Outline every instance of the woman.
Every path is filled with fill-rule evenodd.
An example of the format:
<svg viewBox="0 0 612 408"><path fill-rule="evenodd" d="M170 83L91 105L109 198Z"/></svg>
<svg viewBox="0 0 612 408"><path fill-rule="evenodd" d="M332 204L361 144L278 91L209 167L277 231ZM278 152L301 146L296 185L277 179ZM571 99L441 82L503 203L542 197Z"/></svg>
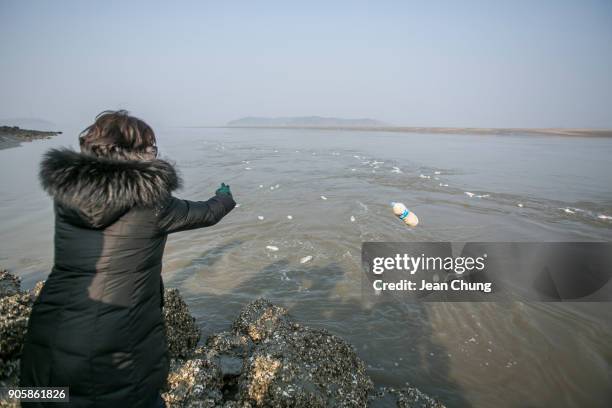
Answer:
<svg viewBox="0 0 612 408"><path fill-rule="evenodd" d="M164 247L169 233L214 225L233 209L235 204L228 186L222 184L214 197L202 203L174 198L171 193L181 185L173 165L157 158L155 133L147 124L123 111L105 111L97 117L95 123L80 134L80 153L65 149L49 151L44 157L40 172L41 185L54 198L55 220L55 253L54 266L32 311L21 362L21 387L52 387L69 386L70 406L99 407L152 407L164 404L159 395L168 373L168 361L162 314L161 272Z"/></svg>

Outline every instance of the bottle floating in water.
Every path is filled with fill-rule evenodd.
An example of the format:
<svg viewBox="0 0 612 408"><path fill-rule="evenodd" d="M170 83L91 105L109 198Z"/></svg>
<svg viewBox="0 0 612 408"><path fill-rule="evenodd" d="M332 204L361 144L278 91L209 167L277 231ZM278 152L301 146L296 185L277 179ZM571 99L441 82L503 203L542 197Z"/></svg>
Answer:
<svg viewBox="0 0 612 408"><path fill-rule="evenodd" d="M409 211L403 203L391 202L393 213L397 216L407 225L413 227L417 226L419 222L418 217L413 212Z"/></svg>

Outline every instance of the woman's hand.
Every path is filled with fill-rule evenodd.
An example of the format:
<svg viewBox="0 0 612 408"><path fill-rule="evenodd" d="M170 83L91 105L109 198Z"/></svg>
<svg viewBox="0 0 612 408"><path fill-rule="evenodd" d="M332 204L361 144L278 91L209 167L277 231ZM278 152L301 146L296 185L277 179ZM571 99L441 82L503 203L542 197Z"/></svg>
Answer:
<svg viewBox="0 0 612 408"><path fill-rule="evenodd" d="M221 183L221 186L216 190L215 194L218 195L227 195L232 196L232 194L230 190L230 186L225 184L226 183Z"/></svg>

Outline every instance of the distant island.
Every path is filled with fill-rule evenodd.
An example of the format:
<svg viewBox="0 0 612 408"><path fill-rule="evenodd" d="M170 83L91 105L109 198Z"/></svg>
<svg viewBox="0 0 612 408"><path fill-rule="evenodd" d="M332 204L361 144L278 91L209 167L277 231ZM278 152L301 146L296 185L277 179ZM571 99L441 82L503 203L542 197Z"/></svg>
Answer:
<svg viewBox="0 0 612 408"><path fill-rule="evenodd" d="M246 117L228 122L226 126L233 127L379 127L388 125L377 120L365 118L353 119L348 119L331 117L309 116L302 116L300 117Z"/></svg>
<svg viewBox="0 0 612 408"><path fill-rule="evenodd" d="M271 128L329 130L380 131L385 132L442 134L501 135L526 135L549 136L594 137L612 137L612 129L562 128L489 128L455 127L424 127L402 126L392 126L373 119L348 119L312 116L303 117L281 117L277 118L255 117L247 117L228 122L225 127L250 128Z"/></svg>
<svg viewBox="0 0 612 408"><path fill-rule="evenodd" d="M62 133L58 131L42 131L26 129L22 129L17 126L0 126L0 149L4 149L18 146L23 142L29 142L40 139L48 139Z"/></svg>

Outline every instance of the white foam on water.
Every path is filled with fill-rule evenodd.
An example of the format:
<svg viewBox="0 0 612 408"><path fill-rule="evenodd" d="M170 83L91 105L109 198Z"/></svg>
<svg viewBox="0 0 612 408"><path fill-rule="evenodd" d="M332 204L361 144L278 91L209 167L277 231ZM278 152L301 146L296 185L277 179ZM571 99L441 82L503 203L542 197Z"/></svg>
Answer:
<svg viewBox="0 0 612 408"><path fill-rule="evenodd" d="M261 215L257 217L259 221L260 220L264 220L264 216L261 216Z"/></svg>
<svg viewBox="0 0 612 408"><path fill-rule="evenodd" d="M476 195L477 198L487 198L491 196L489 194L485 194L483 195Z"/></svg>
<svg viewBox="0 0 612 408"><path fill-rule="evenodd" d="M319 197L323 200L327 200L327 197L323 195L322 195Z"/></svg>
<svg viewBox="0 0 612 408"><path fill-rule="evenodd" d="M252 170L252 168L250 167L246 167L243 169L248 170Z"/></svg>
<svg viewBox="0 0 612 408"><path fill-rule="evenodd" d="M351 169L352 173L353 172L357 170L354 168Z"/></svg>
<svg viewBox="0 0 612 408"><path fill-rule="evenodd" d="M439 175L442 173L439 171L435 171L434 174Z"/></svg>
<svg viewBox="0 0 612 408"><path fill-rule="evenodd" d="M569 208L558 208L568 214L575 214L576 212Z"/></svg>
<svg viewBox="0 0 612 408"><path fill-rule="evenodd" d="M351 222L355 222L356 220L354 216L351 216L350 219Z"/></svg>
<svg viewBox="0 0 612 408"><path fill-rule="evenodd" d="M274 190L276 188L274 186L270 186L270 190Z"/></svg>
<svg viewBox="0 0 612 408"><path fill-rule="evenodd" d="M430 179L431 177L427 175L421 174L420 173L419 178L426 179Z"/></svg>
<svg viewBox="0 0 612 408"><path fill-rule="evenodd" d="M392 173L396 173L398 174L402 173L401 169L399 167L393 166L392 170L391 171Z"/></svg>
<svg viewBox="0 0 612 408"><path fill-rule="evenodd" d="M235 208L239 208L241 205L242 204L236 203Z"/></svg>
<svg viewBox="0 0 612 408"><path fill-rule="evenodd" d="M275 187L277 189L281 186L278 184L276 184Z"/></svg>
<svg viewBox="0 0 612 408"><path fill-rule="evenodd" d="M300 264L304 264L312 260L313 258L313 256L309 255L308 256L302 257L300 260Z"/></svg>
<svg viewBox="0 0 612 408"><path fill-rule="evenodd" d="M447 187L450 185L443 183L439 183L439 186L442 187Z"/></svg>
<svg viewBox="0 0 612 408"><path fill-rule="evenodd" d="M471 192L464 192L467 196L471 198L475 196L475 194Z"/></svg>
<svg viewBox="0 0 612 408"><path fill-rule="evenodd" d="M261 184L260 183L259 188L263 188L264 186L265 185Z"/></svg>
<svg viewBox="0 0 612 408"><path fill-rule="evenodd" d="M357 155L352 156L357 159L361 159L361 157Z"/></svg>
<svg viewBox="0 0 612 408"><path fill-rule="evenodd" d="M520 203L518 203L517 206L521 208L525 207L524 206L524 204Z"/></svg>
<svg viewBox="0 0 612 408"><path fill-rule="evenodd" d="M434 180L440 180L440 178L438 177L434 177Z"/></svg>
<svg viewBox="0 0 612 408"><path fill-rule="evenodd" d="M265 249L267 249L274 252L278 251L280 249L276 246L269 245L265 247L267 248Z"/></svg>
<svg viewBox="0 0 612 408"><path fill-rule="evenodd" d="M361 206L365 213L366 212L368 211L368 206L360 201L357 201L357 203Z"/></svg>
<svg viewBox="0 0 612 408"><path fill-rule="evenodd" d="M600 214L596 217L599 219L606 220L612 220L612 216L604 215L605 214Z"/></svg>

